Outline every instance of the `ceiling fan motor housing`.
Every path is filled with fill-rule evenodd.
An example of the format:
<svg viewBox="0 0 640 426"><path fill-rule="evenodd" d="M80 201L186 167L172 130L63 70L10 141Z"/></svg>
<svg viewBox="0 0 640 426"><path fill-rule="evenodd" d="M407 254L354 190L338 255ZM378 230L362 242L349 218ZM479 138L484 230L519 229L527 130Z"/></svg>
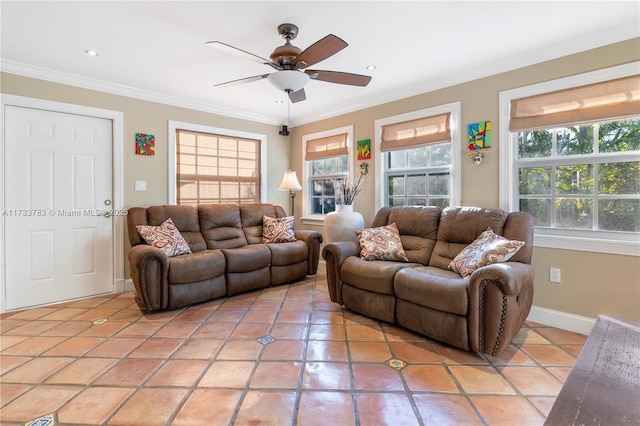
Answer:
<svg viewBox="0 0 640 426"><path fill-rule="evenodd" d="M287 41L283 46L276 47L270 57L272 61L286 68L286 66L290 66L298 55L301 53L301 49L291 44Z"/></svg>
<svg viewBox="0 0 640 426"><path fill-rule="evenodd" d="M296 25L289 23L285 23L278 26L278 32L286 41L284 45L276 48L270 56L270 59L281 66L285 67L285 69L292 69L287 66L292 64L295 59L302 51L300 48L291 44L291 40L295 39L298 35L299 29Z"/></svg>

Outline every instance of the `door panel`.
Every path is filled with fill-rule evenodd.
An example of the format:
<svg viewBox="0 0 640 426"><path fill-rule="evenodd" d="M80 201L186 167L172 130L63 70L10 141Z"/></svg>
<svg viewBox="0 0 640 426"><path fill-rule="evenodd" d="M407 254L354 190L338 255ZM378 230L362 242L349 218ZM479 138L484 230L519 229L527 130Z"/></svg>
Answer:
<svg viewBox="0 0 640 426"><path fill-rule="evenodd" d="M106 207L103 201L112 199L112 120L26 108L7 106L5 112L5 211L6 309L14 309L93 295L113 291L113 218L98 215Z"/></svg>

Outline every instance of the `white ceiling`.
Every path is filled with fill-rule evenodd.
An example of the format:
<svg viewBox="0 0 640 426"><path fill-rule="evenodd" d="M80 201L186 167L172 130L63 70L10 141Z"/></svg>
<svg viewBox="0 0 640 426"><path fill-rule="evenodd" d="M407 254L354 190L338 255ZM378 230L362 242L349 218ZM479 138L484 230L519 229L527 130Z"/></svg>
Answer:
<svg viewBox="0 0 640 426"><path fill-rule="evenodd" d="M291 105L291 126L305 123L566 55L615 42L640 36L640 1L498 1L353 1L265 1L253 2L231 1L108 1L38 2L1 0L0 4L1 24L1 65L3 71L35 77L280 125L287 122L287 97L265 80L238 86L212 87L217 83L274 71L269 67L204 44L211 40L219 40L267 58L275 47L284 44L277 32L277 25L289 22L299 26L300 32L293 44L303 49L331 32L349 43L348 47L312 68L372 75L372 82L366 87L353 87L311 80L306 87L307 100ZM90 57L83 52L87 49L97 50L100 56ZM365 69L369 63L378 66L373 72Z"/></svg>

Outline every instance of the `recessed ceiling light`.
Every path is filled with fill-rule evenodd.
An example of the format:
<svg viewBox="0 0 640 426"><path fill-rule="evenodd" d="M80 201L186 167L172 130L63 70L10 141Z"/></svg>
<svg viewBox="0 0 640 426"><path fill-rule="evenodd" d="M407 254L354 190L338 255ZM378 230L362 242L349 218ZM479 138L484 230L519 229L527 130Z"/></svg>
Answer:
<svg viewBox="0 0 640 426"><path fill-rule="evenodd" d="M278 104L283 104L284 102L283 100L279 99L280 100L276 100L275 103Z"/></svg>
<svg viewBox="0 0 640 426"><path fill-rule="evenodd" d="M375 70L377 68L376 65L369 65L365 67L367 68L365 69L370 70Z"/></svg>
<svg viewBox="0 0 640 426"><path fill-rule="evenodd" d="M87 55L92 56L99 56L99 53L96 51L89 49L88 49L84 51Z"/></svg>

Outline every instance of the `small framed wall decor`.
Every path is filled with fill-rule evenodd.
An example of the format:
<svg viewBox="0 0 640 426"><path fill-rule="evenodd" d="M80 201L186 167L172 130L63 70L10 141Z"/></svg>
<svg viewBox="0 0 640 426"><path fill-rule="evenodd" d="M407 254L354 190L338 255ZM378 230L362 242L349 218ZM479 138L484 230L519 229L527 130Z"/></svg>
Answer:
<svg viewBox="0 0 640 426"><path fill-rule="evenodd" d="M364 139L366 140L361 140L357 141L357 160L367 160L371 159L371 140L369 139Z"/></svg>
<svg viewBox="0 0 640 426"><path fill-rule="evenodd" d="M154 156L155 152L155 135L142 133L135 133L135 154L140 155L150 156Z"/></svg>
<svg viewBox="0 0 640 426"><path fill-rule="evenodd" d="M491 121L486 121L482 122L474 123L468 125L468 148L470 151L487 149L491 147Z"/></svg>

